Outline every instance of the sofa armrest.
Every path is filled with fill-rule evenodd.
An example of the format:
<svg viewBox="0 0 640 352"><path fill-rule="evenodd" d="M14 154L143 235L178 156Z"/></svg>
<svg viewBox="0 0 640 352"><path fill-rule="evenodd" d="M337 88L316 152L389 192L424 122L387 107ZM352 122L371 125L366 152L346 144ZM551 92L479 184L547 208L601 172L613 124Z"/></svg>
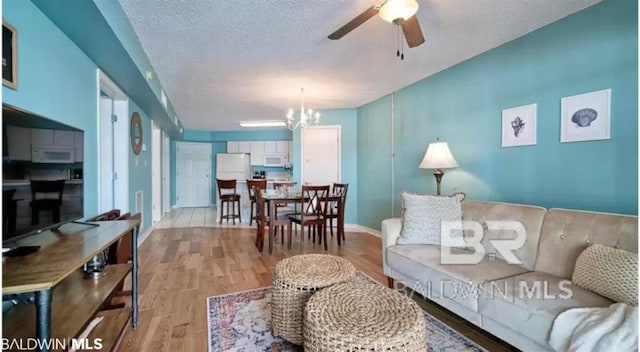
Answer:
<svg viewBox="0 0 640 352"><path fill-rule="evenodd" d="M387 263L386 256L387 256L386 252L388 247L392 246L397 244L397 240L400 234L402 226L401 218L392 218L390 219L383 220L381 228L382 230L382 250L383 268L385 275L390 276L391 271Z"/></svg>

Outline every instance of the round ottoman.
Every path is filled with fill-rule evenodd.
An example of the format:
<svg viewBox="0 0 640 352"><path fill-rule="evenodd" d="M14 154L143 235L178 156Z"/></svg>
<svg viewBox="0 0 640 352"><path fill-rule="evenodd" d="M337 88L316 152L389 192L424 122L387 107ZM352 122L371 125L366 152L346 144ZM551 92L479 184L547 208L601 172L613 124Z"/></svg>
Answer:
<svg viewBox="0 0 640 352"><path fill-rule="evenodd" d="M320 254L310 254L306 255L300 255L285 259L277 263L273 277L273 284L271 300L271 322L274 336L279 336L294 344L302 344L303 340L302 331L304 308L309 298L315 292L326 287L351 280L355 277L356 271L353 265L348 261L342 258L330 255Z"/></svg>
<svg viewBox="0 0 640 352"><path fill-rule="evenodd" d="M304 325L304 351L401 351L405 352L418 351L423 352L427 349L424 313L414 301L398 292L379 285L354 280L353 282L334 285L315 294L309 299L305 310Z"/></svg>

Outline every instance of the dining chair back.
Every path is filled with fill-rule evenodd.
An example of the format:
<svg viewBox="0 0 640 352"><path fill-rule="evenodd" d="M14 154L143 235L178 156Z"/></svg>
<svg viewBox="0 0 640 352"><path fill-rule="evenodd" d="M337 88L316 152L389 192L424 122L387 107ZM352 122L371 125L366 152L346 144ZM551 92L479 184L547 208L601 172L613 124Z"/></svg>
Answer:
<svg viewBox="0 0 640 352"><path fill-rule="evenodd" d="M340 196L340 200L343 211L346 206L346 201L349 184L333 183L332 195L336 196ZM340 215L338 212L338 206L336 202L332 202L332 203L327 211L327 218L329 222L330 233L333 238L333 219L337 219ZM345 238L344 232L342 232L342 239L344 242ZM342 215L344 216L344 210ZM345 219L340 219L343 221Z"/></svg>
<svg viewBox="0 0 640 352"><path fill-rule="evenodd" d="M52 211L53 222L56 223L60 222L60 208L62 204L65 180L55 180L51 181L39 180L31 180L30 183L32 198L30 205L32 211L31 224L36 226L39 222L39 211ZM44 197L38 197L38 195L44 195Z"/></svg>
<svg viewBox="0 0 640 352"><path fill-rule="evenodd" d="M319 229L320 241L321 243L324 236L324 247L327 251L326 230L326 214L328 203L328 198L330 189L330 185L322 186L311 186L303 185L302 187L300 203L302 204L302 208L300 214L290 215L291 221L299 225L303 228L306 226L312 226Z"/></svg>
<svg viewBox="0 0 640 352"><path fill-rule="evenodd" d="M236 190L237 180L235 179L226 180L222 179L216 179L216 180L220 202L219 206L220 210L220 225L225 218L228 224L228 219L232 219L234 226L236 217L241 222L240 196ZM225 203L226 205L226 215L225 212ZM237 205L237 214L236 211L236 203Z"/></svg>
<svg viewBox="0 0 640 352"><path fill-rule="evenodd" d="M260 190L265 190L267 186L267 182L265 179L259 180L255 180L247 179L246 181L250 202L250 227L252 224L254 219L256 219L258 213L256 210L256 216L254 216L254 207L256 207L256 200L255 189Z"/></svg>

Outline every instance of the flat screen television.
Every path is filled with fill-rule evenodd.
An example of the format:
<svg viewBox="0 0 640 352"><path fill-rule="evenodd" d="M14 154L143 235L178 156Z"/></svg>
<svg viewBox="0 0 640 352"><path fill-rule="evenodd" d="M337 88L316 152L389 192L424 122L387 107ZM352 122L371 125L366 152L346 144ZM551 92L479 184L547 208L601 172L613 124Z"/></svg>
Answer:
<svg viewBox="0 0 640 352"><path fill-rule="evenodd" d="M3 163L2 171L3 193L3 225L2 236L3 246L17 239L52 228L83 217L84 190L83 179L83 158L84 138L83 131L36 114L7 104L2 105L2 115L3 142L2 149Z"/></svg>

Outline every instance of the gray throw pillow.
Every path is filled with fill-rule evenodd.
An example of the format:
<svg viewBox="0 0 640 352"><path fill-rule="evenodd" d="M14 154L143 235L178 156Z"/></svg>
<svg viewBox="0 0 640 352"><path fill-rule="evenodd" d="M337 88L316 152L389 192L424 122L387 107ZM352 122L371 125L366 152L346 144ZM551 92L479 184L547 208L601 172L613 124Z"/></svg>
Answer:
<svg viewBox="0 0 640 352"><path fill-rule="evenodd" d="M441 233L441 221L462 221L462 208L461 203L464 198L464 193L457 193L452 196L438 196L414 194L402 192L402 205L403 209L402 222L402 228L396 244L423 244L440 245Z"/></svg>

